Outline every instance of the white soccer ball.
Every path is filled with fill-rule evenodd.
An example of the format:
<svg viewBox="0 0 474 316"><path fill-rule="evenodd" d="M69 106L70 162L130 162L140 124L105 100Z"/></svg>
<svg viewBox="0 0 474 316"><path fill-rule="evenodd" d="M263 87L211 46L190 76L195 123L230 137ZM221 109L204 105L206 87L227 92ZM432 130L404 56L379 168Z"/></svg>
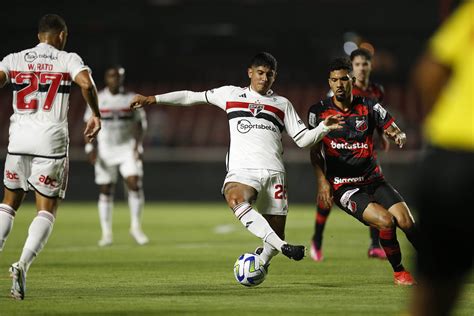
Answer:
<svg viewBox="0 0 474 316"><path fill-rule="evenodd" d="M260 284L264 281L266 277L267 271L262 260L259 255L251 253L244 253L237 259L234 265L234 275L237 281L241 284L245 286L251 287L256 286Z"/></svg>

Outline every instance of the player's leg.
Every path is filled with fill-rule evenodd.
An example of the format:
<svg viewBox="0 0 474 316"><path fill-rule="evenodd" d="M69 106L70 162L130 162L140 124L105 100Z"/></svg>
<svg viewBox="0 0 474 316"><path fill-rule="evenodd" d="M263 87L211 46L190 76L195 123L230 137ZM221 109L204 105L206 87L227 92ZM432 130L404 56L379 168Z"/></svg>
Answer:
<svg viewBox="0 0 474 316"><path fill-rule="evenodd" d="M29 174L24 172L29 172L29 165L31 158L26 158L22 156L8 154L6 157L4 171L4 196L2 202L0 205L0 253L2 250L7 238L10 233L13 226L14 219L16 212L19 208L25 196L28 189L27 179Z"/></svg>
<svg viewBox="0 0 474 316"><path fill-rule="evenodd" d="M317 206L314 229L314 233L312 238L311 251L310 249L311 254L311 258L315 261L323 261L322 246L323 238L323 234L327 219L331 211L331 207L328 208L323 206L321 203L318 203Z"/></svg>
<svg viewBox="0 0 474 316"><path fill-rule="evenodd" d="M112 224L114 201L114 184L109 183L99 185L99 189L98 208L99 218L101 229L101 238L98 242L99 246L103 247L111 245L113 242L113 233Z"/></svg>
<svg viewBox="0 0 474 316"><path fill-rule="evenodd" d="M387 259L387 257L383 249L380 244L379 231L377 228L373 227L369 227L370 243L370 245L368 251L368 257L370 258Z"/></svg>
<svg viewBox="0 0 474 316"><path fill-rule="evenodd" d="M126 177L126 181L128 192L128 201L130 212L131 222L130 233L135 240L139 245L143 245L148 243L149 241L148 237L143 233L142 228L142 217L144 202L144 193L142 189L141 182L141 178L137 175L133 176Z"/></svg>
<svg viewBox="0 0 474 316"><path fill-rule="evenodd" d="M0 205L0 252L2 251L6 241L12 229L15 215L21 204L26 194L26 192L21 189L11 190L6 187L4 189L4 196L1 204Z"/></svg>
<svg viewBox="0 0 474 316"><path fill-rule="evenodd" d="M117 166L110 166L106 164L106 162L99 157L97 157L94 167L95 175L95 182L99 188L98 208L98 212L101 229L101 238L98 242L99 247L110 246L113 242L113 232L112 225L114 201L114 187L117 180L118 173Z"/></svg>

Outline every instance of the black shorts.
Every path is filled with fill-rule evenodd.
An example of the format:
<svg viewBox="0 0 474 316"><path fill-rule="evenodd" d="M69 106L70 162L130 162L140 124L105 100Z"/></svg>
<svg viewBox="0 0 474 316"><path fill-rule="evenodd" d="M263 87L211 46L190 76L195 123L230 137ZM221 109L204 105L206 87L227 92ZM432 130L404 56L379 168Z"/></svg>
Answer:
<svg viewBox="0 0 474 316"><path fill-rule="evenodd" d="M430 148L422 160L417 166L415 186L416 194L415 206L417 211L420 236L420 245L417 255L417 270L420 275L429 279L442 281L464 276L472 269L473 263L474 248L472 243L474 228L474 210L472 205L474 188L474 152L454 152L441 149Z"/></svg>
<svg viewBox="0 0 474 316"><path fill-rule="evenodd" d="M362 185L350 185L342 187L334 192L334 202L344 211L366 225L369 225L363 219L363 214L369 203L375 203L379 204L388 210L392 206L397 203L404 201L400 194L390 184L383 180L382 180L371 183Z"/></svg>

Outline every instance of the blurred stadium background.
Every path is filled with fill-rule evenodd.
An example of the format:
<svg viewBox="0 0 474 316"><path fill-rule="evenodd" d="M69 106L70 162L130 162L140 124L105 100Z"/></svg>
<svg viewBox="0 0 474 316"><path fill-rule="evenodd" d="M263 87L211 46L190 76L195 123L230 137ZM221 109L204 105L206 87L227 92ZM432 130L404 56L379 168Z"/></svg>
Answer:
<svg viewBox="0 0 474 316"><path fill-rule="evenodd" d="M0 56L36 45L37 21L44 13L57 13L64 17L69 27L69 37L66 50L78 53L93 70L93 76L99 89L103 89L103 74L107 66L119 64L126 68L126 88L142 94L153 94L176 90L203 90L227 84L247 85L246 66L251 56L262 50L271 52L279 61L279 74L273 90L291 100L301 117L306 121L308 107L325 96L327 91L326 66L331 58L349 53L356 45L371 48L375 54L372 80L384 85L386 93L385 104L408 135L408 144L402 151L392 146L389 154L379 153L386 176L410 202L413 195L410 185L411 166L422 148L420 125L423 114L410 85L411 69L433 31L460 1L453 0L412 1L330 0L297 1L281 0L188 0L80 1L46 1L3 2L0 14L2 24ZM157 107L147 109L149 128L145 143L145 191L148 200L191 200L212 201L221 199L220 188L225 172L225 154L228 142L228 128L225 113L210 105L189 108ZM71 144L71 162L68 200L95 200L98 193L93 181L93 169L85 160L82 140L84 104L77 87L72 90L69 117ZM292 141L285 137L285 153L289 178L290 202L310 202L314 200L314 181L307 150L298 149ZM8 120L11 113L11 89L0 89L0 137L1 159L4 159L8 137Z"/></svg>

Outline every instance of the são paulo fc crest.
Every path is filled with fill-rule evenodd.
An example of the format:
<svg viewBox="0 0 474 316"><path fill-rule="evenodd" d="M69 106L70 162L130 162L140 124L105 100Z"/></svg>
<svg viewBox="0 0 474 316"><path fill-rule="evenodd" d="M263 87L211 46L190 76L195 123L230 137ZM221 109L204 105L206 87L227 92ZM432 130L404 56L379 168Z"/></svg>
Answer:
<svg viewBox="0 0 474 316"><path fill-rule="evenodd" d="M362 132L367 130L368 126L367 122L365 118L366 117L356 117L355 124L355 126L356 130Z"/></svg>
<svg viewBox="0 0 474 316"><path fill-rule="evenodd" d="M253 115L253 116L257 116L264 108L264 106L263 104L259 104L251 103L248 107L250 111Z"/></svg>

